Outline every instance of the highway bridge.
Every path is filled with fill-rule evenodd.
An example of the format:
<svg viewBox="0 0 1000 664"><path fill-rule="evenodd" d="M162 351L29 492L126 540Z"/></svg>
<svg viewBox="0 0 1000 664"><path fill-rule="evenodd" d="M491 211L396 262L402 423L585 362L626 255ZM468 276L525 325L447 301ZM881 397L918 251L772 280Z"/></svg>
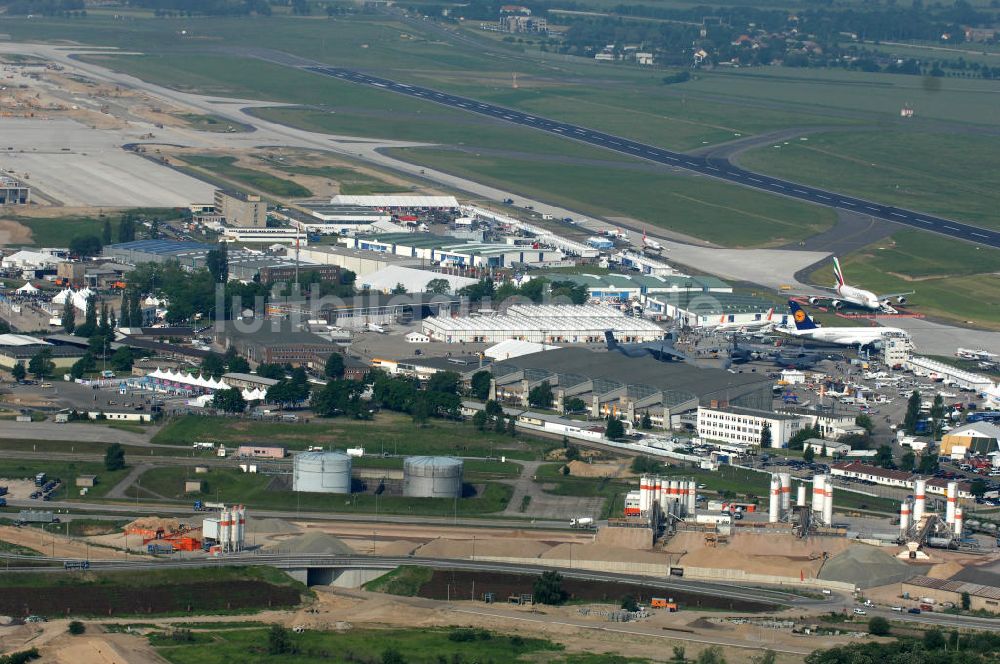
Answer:
<svg viewBox="0 0 1000 664"><path fill-rule="evenodd" d="M300 58L270 56L265 59L297 67L310 72L443 105L509 123L531 128L645 160L827 207L841 209L987 246L1000 248L1000 232L902 208L883 204L753 172L734 165L724 158L703 157L669 150L577 125L550 119L509 108L420 86L403 83L343 68L304 63Z"/></svg>

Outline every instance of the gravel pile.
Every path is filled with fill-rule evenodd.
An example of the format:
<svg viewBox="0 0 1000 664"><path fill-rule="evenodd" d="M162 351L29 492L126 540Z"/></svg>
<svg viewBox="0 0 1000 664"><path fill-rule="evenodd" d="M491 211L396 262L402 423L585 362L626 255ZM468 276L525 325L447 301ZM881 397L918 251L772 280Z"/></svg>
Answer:
<svg viewBox="0 0 1000 664"><path fill-rule="evenodd" d="M884 551L870 545L856 545L828 560L823 566L819 574L819 578L825 580L852 583L861 588L868 588L903 582L913 576L919 574L919 570L914 569Z"/></svg>
<svg viewBox="0 0 1000 664"><path fill-rule="evenodd" d="M295 554L352 555L356 552L340 539L330 534L319 532L312 532L304 535L292 538L267 547L263 550L268 553Z"/></svg>

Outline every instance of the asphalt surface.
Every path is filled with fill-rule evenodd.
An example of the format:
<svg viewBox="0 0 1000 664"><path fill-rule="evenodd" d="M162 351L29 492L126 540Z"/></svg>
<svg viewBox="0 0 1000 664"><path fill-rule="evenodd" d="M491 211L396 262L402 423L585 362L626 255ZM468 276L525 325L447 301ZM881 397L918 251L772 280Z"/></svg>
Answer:
<svg viewBox="0 0 1000 664"><path fill-rule="evenodd" d="M836 209L843 209L883 220L988 246L1000 248L1000 232L901 208L881 204L752 172L734 165L724 156L718 157L695 155L672 151L580 126L532 115L516 110L419 86L402 83L343 68L311 65L301 67L306 71L417 98L553 134L642 159L678 168L752 188Z"/></svg>

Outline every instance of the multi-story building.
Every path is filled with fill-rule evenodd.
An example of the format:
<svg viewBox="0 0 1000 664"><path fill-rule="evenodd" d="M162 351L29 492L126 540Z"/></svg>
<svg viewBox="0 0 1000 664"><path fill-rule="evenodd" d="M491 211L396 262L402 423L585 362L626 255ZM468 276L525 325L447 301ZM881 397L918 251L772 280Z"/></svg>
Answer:
<svg viewBox="0 0 1000 664"><path fill-rule="evenodd" d="M705 439L747 446L760 446L763 428L766 423L770 427L772 448L786 448L790 439L802 428L802 422L799 416L746 408L721 407L698 407L697 426L699 436Z"/></svg>
<svg viewBox="0 0 1000 664"><path fill-rule="evenodd" d="M230 226L246 228L265 228L267 224L267 204L257 195L239 191L218 189L215 193L214 202L215 212L224 219L225 223Z"/></svg>
<svg viewBox="0 0 1000 664"><path fill-rule="evenodd" d="M30 188L26 185L14 178L7 176L0 176L0 205L27 205L30 200Z"/></svg>

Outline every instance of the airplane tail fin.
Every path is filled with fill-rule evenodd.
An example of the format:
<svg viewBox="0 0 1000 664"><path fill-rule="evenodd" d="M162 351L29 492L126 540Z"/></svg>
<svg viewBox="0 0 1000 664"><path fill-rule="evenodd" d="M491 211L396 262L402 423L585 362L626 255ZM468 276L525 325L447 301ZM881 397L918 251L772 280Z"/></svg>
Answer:
<svg viewBox="0 0 1000 664"><path fill-rule="evenodd" d="M618 349L618 344L613 334L613 330L605 330L605 336L607 347L609 351Z"/></svg>
<svg viewBox="0 0 1000 664"><path fill-rule="evenodd" d="M838 259L835 257L833 258L834 268L834 272L838 285L841 286L845 285L845 281L841 267Z"/></svg>
<svg viewBox="0 0 1000 664"><path fill-rule="evenodd" d="M774 308L775 307L771 307L768 311L767 318L765 319L769 322L773 320Z"/></svg>
<svg viewBox="0 0 1000 664"><path fill-rule="evenodd" d="M799 330L808 330L815 329L818 327L812 319L800 306L795 300L789 300L788 303L796 329Z"/></svg>

